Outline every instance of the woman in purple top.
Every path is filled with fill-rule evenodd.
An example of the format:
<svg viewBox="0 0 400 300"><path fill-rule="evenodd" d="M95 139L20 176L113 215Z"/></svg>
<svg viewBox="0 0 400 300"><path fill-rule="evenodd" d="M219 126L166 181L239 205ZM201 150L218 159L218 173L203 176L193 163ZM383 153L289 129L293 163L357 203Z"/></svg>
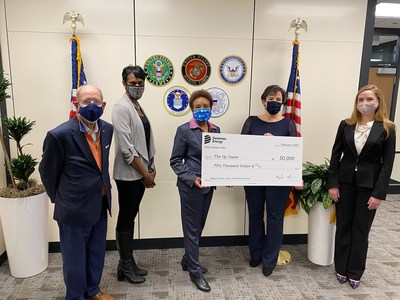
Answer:
<svg viewBox="0 0 400 300"><path fill-rule="evenodd" d="M276 265L282 241L284 213L291 186L244 186L247 201L249 214L249 235L250 267L257 267L262 260L263 266L263 274L267 276L271 275ZM282 88L276 85L271 85L266 88L261 97L261 101L266 110L262 115L248 117L243 126L241 134L255 135L274 136L297 136L296 126L293 120L285 118L280 113L282 105L286 103L286 93ZM267 215L267 225L264 224L264 214L265 208Z"/></svg>

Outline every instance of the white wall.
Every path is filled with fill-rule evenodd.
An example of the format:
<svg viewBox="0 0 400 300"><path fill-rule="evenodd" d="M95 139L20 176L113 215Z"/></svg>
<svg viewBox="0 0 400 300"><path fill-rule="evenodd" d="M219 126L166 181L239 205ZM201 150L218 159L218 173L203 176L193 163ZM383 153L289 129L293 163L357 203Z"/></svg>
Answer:
<svg viewBox="0 0 400 300"><path fill-rule="evenodd" d="M3 62L7 73L11 74L14 102L8 102L9 113L15 108L16 113L37 121L36 129L25 141L33 144L29 149L35 157L40 157L42 142L46 131L66 120L68 116L71 78L69 37L71 33L69 24L61 24L65 12L74 10L84 16L85 28L78 24L77 33L80 39L88 82L101 88L107 101L104 120L110 120L112 106L124 92L121 83L121 69L132 62L142 65L150 55L161 54L166 56L174 63L175 74L171 82L163 87L155 87L148 83L141 103L150 119L156 140L157 187L146 192L141 207L138 236L144 238L181 237L179 197L175 186L176 178L169 166L169 158L176 127L189 120L190 116L174 117L166 112L162 103L165 91L172 86L181 85L192 91L199 88L220 87L228 93L231 104L226 114L213 120L226 133L239 133L248 114L260 114L263 110L259 97L268 84L278 84L286 88L290 68L293 31L287 31L290 23L296 16L308 21L309 33L301 32L300 64L302 96L302 110L304 145L304 161L322 162L325 157L330 157L330 150L339 121L349 115L358 85L367 1L273 0L258 0L254 15L254 1L208 0L201 1L169 0L137 0L133 20L133 2L128 0L113 2L105 0L65 1L39 0L34 1L14 0L0 0L1 41ZM243 235L247 232L247 224L243 189L239 187L229 188L217 188L210 211L204 235L209 236ZM202 87L190 86L184 81L180 71L182 62L189 54L203 54L211 62L211 77ZM240 85L228 86L219 78L218 67L223 57L231 54L241 56L246 62L249 71ZM307 233L307 217L302 210L299 215L287 217L285 221L285 234ZM113 239L118 207L116 189L114 185L113 215L109 223L108 239ZM51 218L52 208L50 204L50 241L59 241L56 223ZM134 46L134 24L136 24L136 50ZM253 20L255 16L255 25L253 37ZM0 254L4 247L0 241Z"/></svg>

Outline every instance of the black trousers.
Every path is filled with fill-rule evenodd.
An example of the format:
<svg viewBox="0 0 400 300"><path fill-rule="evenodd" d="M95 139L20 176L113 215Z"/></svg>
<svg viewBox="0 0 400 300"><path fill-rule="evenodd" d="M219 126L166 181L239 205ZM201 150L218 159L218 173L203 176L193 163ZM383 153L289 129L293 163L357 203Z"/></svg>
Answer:
<svg viewBox="0 0 400 300"><path fill-rule="evenodd" d="M120 232L126 232L134 228L134 221L139 210L139 207L144 194L145 188L141 180L129 181L115 180L116 182L118 193L119 210L116 229Z"/></svg>
<svg viewBox="0 0 400 300"><path fill-rule="evenodd" d="M368 245L368 239L370 230L375 216L376 210L369 210L367 203L372 193L372 189L357 186L356 178L352 184L347 184L341 183L340 188L340 198L336 205L337 225L336 230L334 259L336 272L355 280L360 280L365 270Z"/></svg>
<svg viewBox="0 0 400 300"><path fill-rule="evenodd" d="M197 277L202 276L202 273L199 258L199 244L202 232L204 228L207 216L211 202L214 190L212 187L209 192L205 194L200 194L196 192L186 192L179 189L181 208L181 216L184 239L185 254L183 258L186 262L191 273Z"/></svg>
<svg viewBox="0 0 400 300"><path fill-rule="evenodd" d="M264 267L275 268L282 242L283 236L284 212L291 187L283 186L244 186L249 214L249 248L251 259L256 260L262 259ZM267 224L264 223L264 213L266 209L266 221Z"/></svg>

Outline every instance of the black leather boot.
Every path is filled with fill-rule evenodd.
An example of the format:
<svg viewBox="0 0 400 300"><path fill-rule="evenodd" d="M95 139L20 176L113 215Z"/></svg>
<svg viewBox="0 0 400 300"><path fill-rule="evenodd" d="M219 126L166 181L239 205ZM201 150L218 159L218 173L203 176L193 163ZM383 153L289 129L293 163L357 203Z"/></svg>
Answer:
<svg viewBox="0 0 400 300"><path fill-rule="evenodd" d="M132 283L141 283L145 282L145 278L138 274L133 268L130 256L131 256L130 243L130 235L129 231L127 232L120 232L116 231L116 244L120 259L117 270L117 277L118 281L122 281L125 279Z"/></svg>
<svg viewBox="0 0 400 300"><path fill-rule="evenodd" d="M148 273L148 271L144 269L138 267L135 261L133 254L133 239L134 227L134 223L132 227L133 228L129 231L130 239L130 256L133 270L136 271L137 274L141 276L146 276Z"/></svg>

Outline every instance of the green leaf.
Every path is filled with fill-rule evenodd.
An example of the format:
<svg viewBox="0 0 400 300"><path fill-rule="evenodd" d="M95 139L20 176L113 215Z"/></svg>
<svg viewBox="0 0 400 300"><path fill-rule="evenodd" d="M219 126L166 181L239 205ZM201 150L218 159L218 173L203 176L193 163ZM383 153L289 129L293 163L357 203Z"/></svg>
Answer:
<svg viewBox="0 0 400 300"><path fill-rule="evenodd" d="M23 154L17 158L13 158L11 161L11 167L15 178L22 181L27 184L28 184L28 180L30 176L34 172L35 168L35 166L39 163L29 154Z"/></svg>
<svg viewBox="0 0 400 300"><path fill-rule="evenodd" d="M332 203L332 199L330 198L328 193L324 193L322 197L322 200L323 206L325 209L329 207Z"/></svg>
<svg viewBox="0 0 400 300"><path fill-rule="evenodd" d="M320 192L322 185L322 180L321 178L317 178L313 180L311 184L311 190L313 194L318 194Z"/></svg>

